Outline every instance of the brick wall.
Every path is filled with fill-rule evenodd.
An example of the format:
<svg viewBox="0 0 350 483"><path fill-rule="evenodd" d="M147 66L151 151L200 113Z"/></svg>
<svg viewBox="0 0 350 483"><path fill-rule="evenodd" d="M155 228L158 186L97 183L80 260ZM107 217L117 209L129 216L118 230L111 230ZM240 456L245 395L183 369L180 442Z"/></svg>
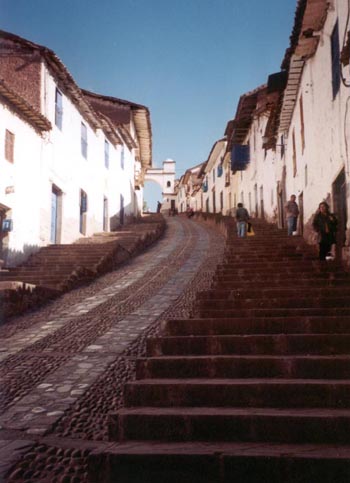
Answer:
<svg viewBox="0 0 350 483"><path fill-rule="evenodd" d="M27 49L23 49L19 50L13 42L8 41L1 43L0 54L0 66L1 78L17 93L27 101L40 112L41 108L40 96L41 78L41 58L38 52Z"/></svg>

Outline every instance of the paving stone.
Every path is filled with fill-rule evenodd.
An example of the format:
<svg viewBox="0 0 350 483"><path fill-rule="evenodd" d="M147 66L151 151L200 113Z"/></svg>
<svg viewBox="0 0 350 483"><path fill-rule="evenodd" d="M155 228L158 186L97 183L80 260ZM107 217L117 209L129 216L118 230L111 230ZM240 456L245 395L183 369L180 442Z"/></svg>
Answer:
<svg viewBox="0 0 350 483"><path fill-rule="evenodd" d="M59 354L60 362L58 368L48 373L34 385L28 394L19 398L17 402L0 417L0 424L39 437L46 432L65 415L67 410L80 401L99 380L103 380L104 375L110 366L133 344L140 344L139 338L150 327L155 324L183 292L201 267L209 252L209 237L207 229L199 225L190 224L185 220L175 219L170 221L169 236L158 242L157 246L128 263L128 266L106 276L95 283L99 292L92 293L93 285L76 290L75 296L88 297L89 304L80 302L64 308L65 300L71 300L67 295L62 298L62 308L56 300L52 305L58 309L48 322L48 307L42 308L43 321L36 315L36 325L25 327L25 336L19 332L7 339L7 352L14 357L26 353L27 348L38 354L50 353ZM91 343L76 350L67 351L70 342L81 344L81 333L91 330ZM102 334L98 334L97 327L110 316L107 311L111 312L111 327ZM22 410L23 419L16 420L17 408L28 407L29 414ZM101 431L95 423L90 425L90 431L97 436ZM44 413L32 414L31 409L38 406L44 408ZM170 256L181 251L186 257ZM123 373L122 378L129 377L129 369ZM125 304L125 314L117 315ZM69 333L70 326L75 327L75 332ZM109 409L106 403L103 418ZM61 332L66 330L67 336L61 336ZM164 260L171 260L171 263L164 264ZM119 278L111 283L113 276ZM220 237L221 247L224 243Z"/></svg>

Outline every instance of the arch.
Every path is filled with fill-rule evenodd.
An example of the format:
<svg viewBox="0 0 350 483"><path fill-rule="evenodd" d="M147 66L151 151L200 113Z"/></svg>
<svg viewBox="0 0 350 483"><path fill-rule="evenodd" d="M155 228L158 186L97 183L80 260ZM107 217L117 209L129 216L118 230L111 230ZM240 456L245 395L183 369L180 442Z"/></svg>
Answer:
<svg viewBox="0 0 350 483"><path fill-rule="evenodd" d="M154 181L161 187L162 191L162 211L168 210L171 206L171 200L176 200L176 195L174 191L175 185L175 161L171 159L166 159L168 160L163 161L163 168L150 168L146 170L144 181Z"/></svg>
<svg viewBox="0 0 350 483"><path fill-rule="evenodd" d="M159 183L158 183L153 180L145 180L143 188L143 211L147 211L156 212L157 208L158 201L162 201L163 198L162 193L162 189Z"/></svg>

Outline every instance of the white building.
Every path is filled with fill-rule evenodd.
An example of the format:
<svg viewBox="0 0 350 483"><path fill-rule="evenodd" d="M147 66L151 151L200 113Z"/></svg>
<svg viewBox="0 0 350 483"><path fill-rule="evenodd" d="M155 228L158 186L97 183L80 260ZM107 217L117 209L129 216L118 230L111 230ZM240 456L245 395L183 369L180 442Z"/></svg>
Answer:
<svg viewBox="0 0 350 483"><path fill-rule="evenodd" d="M312 220L320 202L326 200L339 219L338 255L349 259L349 228L348 215L350 207L349 189L350 173L350 126L349 105L350 101L349 42L349 24L350 8L348 0L321 1L308 0L304 10L299 2L297 6L294 30L294 34L282 65L289 73L281 111L278 133L280 140L283 136L287 145L285 160L279 167L280 174L285 170L285 178L281 184L287 199L292 193L297 195L301 211L300 229L309 241L315 242L315 235L312 229Z"/></svg>
<svg viewBox="0 0 350 483"><path fill-rule="evenodd" d="M69 243L80 237L91 235L95 232L113 229L141 212L143 179L146 168L151 165L151 131L149 111L146 107L118 99L96 95L80 89L58 57L50 50L9 33L1 31L0 66L3 77L0 107L3 112L0 122L0 140L5 148L0 159L1 174L0 189L1 219L12 220L1 224L2 257L6 251L8 264L18 262L37 247L51 243Z"/></svg>
<svg viewBox="0 0 350 483"><path fill-rule="evenodd" d="M204 211L214 213L220 213L225 214L228 208L227 203L227 199L224 195L226 177L225 179L224 163L224 159L226 148L226 137L215 142L209 155L204 171L204 185L203 189L204 191L203 202L205 207Z"/></svg>

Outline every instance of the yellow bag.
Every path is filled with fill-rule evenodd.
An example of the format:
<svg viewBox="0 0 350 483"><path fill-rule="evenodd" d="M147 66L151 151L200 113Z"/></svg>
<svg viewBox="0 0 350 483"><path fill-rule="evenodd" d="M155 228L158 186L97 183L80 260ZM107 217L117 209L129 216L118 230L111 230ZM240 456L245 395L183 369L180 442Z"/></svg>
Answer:
<svg viewBox="0 0 350 483"><path fill-rule="evenodd" d="M255 236L255 233L251 224L250 225L248 228L247 232L247 236Z"/></svg>

